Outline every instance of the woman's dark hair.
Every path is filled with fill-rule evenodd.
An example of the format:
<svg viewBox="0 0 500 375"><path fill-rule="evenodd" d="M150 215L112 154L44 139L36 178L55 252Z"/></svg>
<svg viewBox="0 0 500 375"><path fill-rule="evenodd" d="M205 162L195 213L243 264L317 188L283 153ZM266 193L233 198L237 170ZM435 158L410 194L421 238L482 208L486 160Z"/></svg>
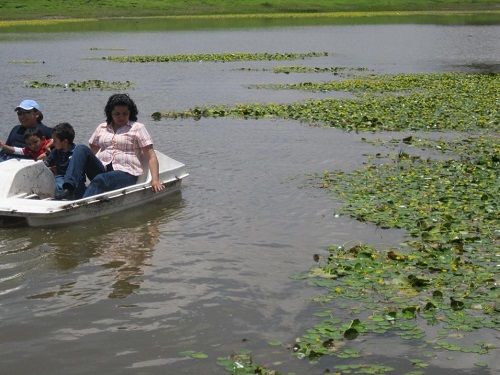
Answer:
<svg viewBox="0 0 500 375"><path fill-rule="evenodd" d="M63 122L58 124L54 127L52 131L52 136L53 136L57 137L60 141L68 140L69 143L73 143L75 137L75 133L74 129L71 124L70 124L66 122Z"/></svg>
<svg viewBox="0 0 500 375"><path fill-rule="evenodd" d="M45 137L41 130L37 128L27 128L24 133L24 140L26 140L31 137L34 136L38 137L41 139L45 138Z"/></svg>
<svg viewBox="0 0 500 375"><path fill-rule="evenodd" d="M131 121L137 121L138 111L136 105L132 99L126 94L114 94L110 96L104 110L106 117L106 121L109 126L112 122L112 113L113 109L117 106L126 106L130 112L129 119Z"/></svg>

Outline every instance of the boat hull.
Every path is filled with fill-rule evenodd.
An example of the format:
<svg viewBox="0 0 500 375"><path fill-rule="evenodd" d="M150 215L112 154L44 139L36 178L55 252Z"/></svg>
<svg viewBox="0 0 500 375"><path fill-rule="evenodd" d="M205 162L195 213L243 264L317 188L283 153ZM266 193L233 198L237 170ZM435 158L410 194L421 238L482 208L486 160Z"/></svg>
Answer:
<svg viewBox="0 0 500 375"><path fill-rule="evenodd" d="M160 177L165 189L156 193L151 189L150 178L146 171L145 175L138 184L90 197L72 201L64 201L40 197L31 191L19 194L19 189L15 190L16 194L5 197L0 197L0 225L6 227L10 226L27 225L34 227L65 225L72 224L101 216L113 214L124 210L128 210L157 200L159 201L180 191L182 179L188 176L184 165L158 152L158 157L160 165ZM30 178L30 172L38 173L32 179L39 182L40 166L37 162L32 166L25 163L20 166L17 175L12 178L13 184L20 180L19 175L23 176L23 183L26 178ZM0 164L0 177L8 177L8 175L1 176L2 169ZM3 189L10 192L14 189ZM10 169L14 169L11 164Z"/></svg>

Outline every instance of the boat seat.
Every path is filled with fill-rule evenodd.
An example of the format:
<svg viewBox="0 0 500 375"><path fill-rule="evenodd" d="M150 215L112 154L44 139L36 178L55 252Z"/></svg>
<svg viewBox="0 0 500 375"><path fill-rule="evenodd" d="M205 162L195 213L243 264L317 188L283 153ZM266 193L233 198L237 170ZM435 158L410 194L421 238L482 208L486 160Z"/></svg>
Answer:
<svg viewBox="0 0 500 375"><path fill-rule="evenodd" d="M0 198L7 198L21 195L26 197L35 195L41 198L49 198L54 196L55 188L55 181L53 173L45 165L42 161L36 161L24 159L10 159L0 163L0 194Z"/></svg>

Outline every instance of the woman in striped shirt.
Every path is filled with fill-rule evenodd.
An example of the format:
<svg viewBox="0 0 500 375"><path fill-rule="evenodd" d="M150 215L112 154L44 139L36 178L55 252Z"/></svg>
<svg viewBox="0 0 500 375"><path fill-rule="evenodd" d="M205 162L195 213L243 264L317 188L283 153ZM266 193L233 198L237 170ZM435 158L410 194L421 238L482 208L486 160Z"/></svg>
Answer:
<svg viewBox="0 0 500 375"><path fill-rule="evenodd" d="M75 193L75 188L87 177L91 182L82 197L86 197L121 188L135 184L139 176L143 174L141 159L146 157L151 175L151 187L154 192L162 191L164 187L159 178L159 164L153 146L152 138L142 123L137 122L138 110L133 100L126 94L114 94L109 98L105 108L106 122L99 125L90 138L88 147L84 145L77 145L74 150L64 178L63 191L61 199L77 199L82 198Z"/></svg>

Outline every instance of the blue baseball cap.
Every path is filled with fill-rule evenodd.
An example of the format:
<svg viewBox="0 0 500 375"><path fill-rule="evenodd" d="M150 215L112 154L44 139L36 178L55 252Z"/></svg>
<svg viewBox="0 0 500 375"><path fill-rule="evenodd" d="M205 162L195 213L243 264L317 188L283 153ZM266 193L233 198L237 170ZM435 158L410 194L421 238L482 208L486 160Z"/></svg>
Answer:
<svg viewBox="0 0 500 375"><path fill-rule="evenodd" d="M38 103L34 100L30 99L25 99L27 100L23 100L15 109L16 110L21 109L26 110L30 110L35 109L39 111L40 109L40 107Z"/></svg>

